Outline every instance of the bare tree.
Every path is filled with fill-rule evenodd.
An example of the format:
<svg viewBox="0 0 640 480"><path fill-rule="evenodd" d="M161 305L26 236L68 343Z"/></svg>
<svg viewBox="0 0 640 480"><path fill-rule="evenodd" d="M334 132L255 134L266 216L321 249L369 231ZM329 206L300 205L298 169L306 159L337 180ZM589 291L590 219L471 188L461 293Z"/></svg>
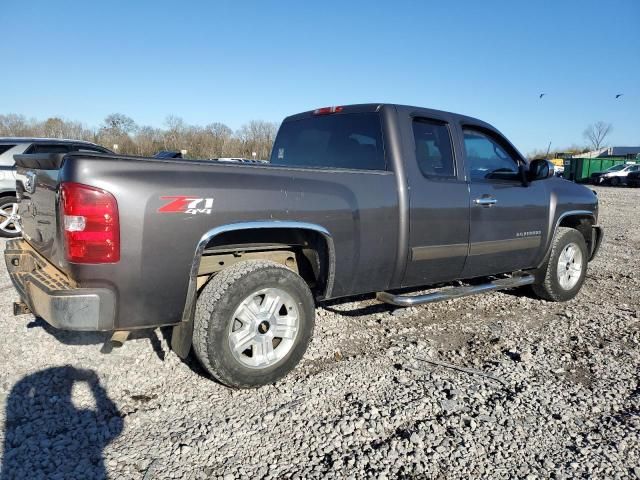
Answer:
<svg viewBox="0 0 640 480"><path fill-rule="evenodd" d="M115 113L107 116L104 121L102 129L108 131L110 135L118 136L131 134L136 131L137 125L133 119L123 114Z"/></svg>
<svg viewBox="0 0 640 480"><path fill-rule="evenodd" d="M130 135L135 133L138 128L134 120L123 114L115 113L107 116L98 132L98 141L109 148L115 148L116 144L118 147L118 153L129 154L136 154L136 147Z"/></svg>
<svg viewBox="0 0 640 480"><path fill-rule="evenodd" d="M236 134L242 144L242 156L248 158L252 158L252 154L255 152L258 159L267 159L274 141L278 128L278 124L270 122L260 121L253 120L242 126Z"/></svg>
<svg viewBox="0 0 640 480"><path fill-rule="evenodd" d="M585 138L589 141L594 150L599 150L604 144L606 138L612 130L612 124L601 121L599 121L594 124L588 126L585 130L583 134Z"/></svg>
<svg viewBox="0 0 640 480"><path fill-rule="evenodd" d="M3 136L31 136L34 129L34 121L28 121L24 115L12 114L8 114L6 115L0 115L0 134Z"/></svg>

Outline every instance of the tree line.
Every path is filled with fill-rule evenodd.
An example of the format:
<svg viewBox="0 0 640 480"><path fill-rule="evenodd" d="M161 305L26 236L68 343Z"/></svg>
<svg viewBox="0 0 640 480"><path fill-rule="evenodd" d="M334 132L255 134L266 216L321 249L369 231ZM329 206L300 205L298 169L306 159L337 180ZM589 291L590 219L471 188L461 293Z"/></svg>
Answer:
<svg viewBox="0 0 640 480"><path fill-rule="evenodd" d="M30 137L66 138L90 141L127 155L152 156L160 150L186 151L186 157L203 159L210 158L230 157L253 158L268 160L278 127L277 123L253 120L243 125L235 131L223 123L214 122L205 126L189 125L181 118L173 115L167 116L163 128L137 125L133 119L121 113L115 113L107 116L98 128L88 128L80 122L51 117L43 121L27 118L23 115L13 114L0 115L0 137L22 136ZM526 155L530 158L552 158L560 152L577 154L601 148L612 129L611 124L600 121L588 126L583 133L588 145L575 145L561 150L541 149L535 150Z"/></svg>
<svg viewBox="0 0 640 480"><path fill-rule="evenodd" d="M28 119L24 115L14 114L0 115L0 136L66 138L90 141L127 155L152 156L160 150L186 151L186 158L210 158L231 157L254 158L268 160L278 127L277 123L255 120L250 121L235 131L223 123L215 122L202 126L186 124L180 117L171 115L166 118L164 128L138 125L132 118L120 113L115 113L107 116L98 128L89 128L80 122L53 117L44 120Z"/></svg>

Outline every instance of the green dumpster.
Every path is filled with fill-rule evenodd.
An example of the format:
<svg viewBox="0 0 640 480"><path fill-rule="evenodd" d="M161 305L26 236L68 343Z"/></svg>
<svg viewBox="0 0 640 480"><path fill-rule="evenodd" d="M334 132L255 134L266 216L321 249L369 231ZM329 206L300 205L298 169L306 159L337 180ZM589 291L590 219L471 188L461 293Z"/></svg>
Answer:
<svg viewBox="0 0 640 480"><path fill-rule="evenodd" d="M615 165L627 163L627 159L623 158L611 158L570 158L564 160L564 168L565 168L563 176L566 179L579 183L589 182L590 177L592 173L601 172Z"/></svg>

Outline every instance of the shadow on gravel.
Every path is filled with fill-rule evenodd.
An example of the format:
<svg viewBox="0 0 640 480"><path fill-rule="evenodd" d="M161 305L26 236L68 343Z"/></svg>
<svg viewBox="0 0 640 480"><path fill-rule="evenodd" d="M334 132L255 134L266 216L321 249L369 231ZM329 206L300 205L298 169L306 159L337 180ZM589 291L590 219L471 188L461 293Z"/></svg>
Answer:
<svg viewBox="0 0 640 480"><path fill-rule="evenodd" d="M75 346L83 346L104 344L109 338L110 332L95 332L73 331L67 331L54 328L41 318L35 316L34 320L27 324L27 328L41 328L60 342L66 345ZM128 339L148 338L154 351L160 360L164 361L166 355L159 337L155 329L147 329L145 330L138 330L133 332Z"/></svg>
<svg viewBox="0 0 640 480"><path fill-rule="evenodd" d="M218 380L211 376L211 374L205 369L197 358L192 347L186 359L180 359L190 370L199 376L209 379L221 385L222 385ZM172 327L161 327L161 332L165 341L167 345L171 345L172 335L173 331Z"/></svg>
<svg viewBox="0 0 640 480"><path fill-rule="evenodd" d="M108 337L108 333L104 332L94 332L72 331L59 330L51 326L44 320L36 316L34 320L27 324L27 328L41 328L54 337L63 344L68 345L76 346L95 345L104 343Z"/></svg>
<svg viewBox="0 0 640 480"><path fill-rule="evenodd" d="M0 473L0 480L9 480L27 478L75 478L98 479L107 478L103 457L103 449L123 430L123 419L115 404L109 399L96 374L91 370L82 370L69 366L51 368L26 376L13 387L7 401L6 412L6 426L2 469ZM81 397L82 408L74 405L72 398L74 385L80 385L89 390L93 399ZM86 403L93 404L95 408L86 408Z"/></svg>
<svg viewBox="0 0 640 480"><path fill-rule="evenodd" d="M354 317L374 314L388 312L398 309L399 307L377 301L374 294L364 295L349 297L326 301L319 304L319 306L328 311L345 316L349 316ZM359 307L349 310L340 309L335 307L346 304L357 302L367 301L372 299L375 303L363 307Z"/></svg>
<svg viewBox="0 0 640 480"><path fill-rule="evenodd" d="M511 296L528 298L535 300L540 300L540 298L535 295L533 291L529 286L522 287L513 289L501 290L500 292Z"/></svg>

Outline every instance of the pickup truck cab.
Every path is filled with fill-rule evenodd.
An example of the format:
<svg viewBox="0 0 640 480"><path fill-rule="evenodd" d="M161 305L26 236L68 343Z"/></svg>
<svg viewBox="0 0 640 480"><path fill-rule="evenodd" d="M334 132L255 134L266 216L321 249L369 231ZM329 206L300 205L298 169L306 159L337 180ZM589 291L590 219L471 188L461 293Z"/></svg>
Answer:
<svg viewBox="0 0 640 480"><path fill-rule="evenodd" d="M591 189L553 177L553 166L545 160L528 162L504 136L489 124L470 117L424 108L387 104L367 104L318 109L285 118L277 135L269 164L247 164L80 153L49 155L16 155L16 163L28 182L17 186L24 239L9 241L4 259L22 300L15 305L16 312L32 311L57 328L122 332L173 324L172 347L183 358L192 349L205 367L218 380L233 387L251 387L273 382L292 369L302 357L313 333L315 301L375 292L379 300L396 305L415 305L493 290L531 285L535 294L549 301L567 301L577 294L585 278L587 266L602 240L602 230L597 226L598 198ZM396 290L418 288L474 278L471 286L455 287L421 295L398 294Z"/></svg>

